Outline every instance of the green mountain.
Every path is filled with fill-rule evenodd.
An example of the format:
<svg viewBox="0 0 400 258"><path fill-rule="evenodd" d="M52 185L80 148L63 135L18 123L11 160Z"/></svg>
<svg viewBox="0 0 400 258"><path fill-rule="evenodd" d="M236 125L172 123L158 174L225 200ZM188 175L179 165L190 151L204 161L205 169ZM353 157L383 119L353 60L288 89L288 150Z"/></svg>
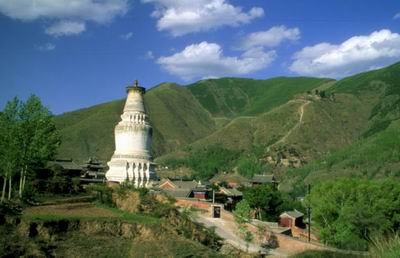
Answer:
<svg viewBox="0 0 400 258"><path fill-rule="evenodd" d="M361 130L358 140L346 147L323 156L307 165L299 169L295 169L289 170L285 177L285 183L283 187L289 190L293 189L299 182L311 183L330 178L334 178L340 176L353 176L370 178L391 177L400 177L400 66L400 62L379 70L359 74L339 81L332 86L329 91L341 95L353 96L353 98L361 101L364 108L369 109L368 116L364 123L364 130ZM354 117L354 119L359 119L359 117Z"/></svg>
<svg viewBox="0 0 400 258"><path fill-rule="evenodd" d="M169 83L159 85L146 92L145 103L154 129L153 146L156 162L175 168L184 168L207 171L207 176L223 171L230 172L243 169L247 163L259 163L257 172L274 171L287 183L281 186L289 190L303 180L310 182L327 177L352 174L359 176L377 177L391 175L398 176L397 169L399 152L390 141L397 143L400 113L400 62L385 68L355 75L338 81L303 77L291 78L282 77L265 80L230 78L203 80L187 86L181 86ZM60 151L60 156L83 160L93 155L103 160L108 160L114 148L113 131L123 107L123 99L64 114L56 117L57 126L61 129L63 142ZM380 154L373 157L374 150L379 150Z"/></svg>
<svg viewBox="0 0 400 258"><path fill-rule="evenodd" d="M174 150L206 135L212 132L215 126L214 122L210 115L197 101L186 88L173 84L163 84L154 88L145 94L145 103L153 129L153 148L155 156ZM69 157L81 161L88 159L90 157L96 157L104 161L108 160L114 152L114 127L120 120L120 116L122 112L125 99L115 101L63 114L55 118L56 125L61 130L62 142L59 152L59 157Z"/></svg>
<svg viewBox="0 0 400 258"><path fill-rule="evenodd" d="M153 137L153 152L156 157L168 153L213 133L217 128L229 121L240 113L250 113L256 110L268 110L285 102L295 95L315 88L330 81L326 79L304 78L279 78L267 80L254 80L235 78L225 78L213 80L205 80L185 87L170 83L161 84L148 91L145 95L145 103L154 132ZM69 157L82 161L92 156L96 157L102 160L108 160L111 156L114 149L114 128L120 119L124 103L123 99L88 108L66 113L56 117L57 127L61 130L62 144L59 153L59 157ZM207 101L219 91L215 87L225 87L224 91L219 92L213 99L217 103L224 103L224 112L213 113L211 105L207 105ZM237 91L235 81L238 81L241 94L232 95L232 91ZM237 105L243 97L247 102L238 109ZM260 95L263 89L271 94L265 95L264 102ZM230 110L238 110L234 114ZM216 117L217 114L224 117Z"/></svg>
<svg viewBox="0 0 400 258"><path fill-rule="evenodd" d="M236 78L226 78L200 81L188 86L189 89L202 105L206 109L215 117L235 117L241 115L256 115L270 110L273 108L283 104L291 99L297 94L305 92L321 86L322 84L334 81L330 79L323 79L304 77L279 77L266 80L259 80Z"/></svg>

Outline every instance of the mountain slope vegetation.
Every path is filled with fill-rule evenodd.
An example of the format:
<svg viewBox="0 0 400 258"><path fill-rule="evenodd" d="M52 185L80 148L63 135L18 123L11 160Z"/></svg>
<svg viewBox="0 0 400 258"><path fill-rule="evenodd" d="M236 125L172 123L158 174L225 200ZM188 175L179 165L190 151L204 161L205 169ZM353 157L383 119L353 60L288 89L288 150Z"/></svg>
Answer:
<svg viewBox="0 0 400 258"><path fill-rule="evenodd" d="M297 94L312 90L324 84L333 81L330 79L324 79L304 77L279 77L266 80L259 80L239 78L226 78L205 80L189 85L188 88L204 107L215 117L235 117L241 115L253 115L260 114L285 103L291 99Z"/></svg>
<svg viewBox="0 0 400 258"><path fill-rule="evenodd" d="M398 153L389 140L397 141L396 135L400 113L400 62L388 67L355 75L338 81L302 77L292 78L281 77L265 80L230 78L204 80L184 87L170 83L162 84L148 91L145 96L145 102L154 130L154 140L153 149L158 164L176 167L187 167L193 171L200 169L207 178L218 172L231 172L240 170L241 164L258 163L256 172L275 172L287 183L283 188L290 189L303 180L310 182L341 175L353 175L369 177L399 176L396 169L399 165L395 158ZM86 109L64 114L56 118L64 140L60 155L82 160L90 156L95 156L106 161L111 155L114 147L113 138L113 130L122 111L123 99ZM372 157L374 149L380 151L383 155L376 155L379 159ZM349 166L358 159L356 166ZM366 157L372 161L367 163Z"/></svg>
<svg viewBox="0 0 400 258"><path fill-rule="evenodd" d="M251 113L262 108L267 110L284 103L294 95L319 86L329 81L328 79L300 78L280 78L265 80L255 80L235 78L224 78L203 81L184 87L171 83L164 83L149 90L145 95L145 103L153 129L153 154L157 157L183 147L188 144L205 137L216 131L216 129L231 121L234 115L241 113ZM60 157L69 157L82 161L93 156L105 161L111 157L114 147L114 128L120 119L124 104L124 100L119 100L88 108L66 113L56 117L56 124L61 131L62 143L59 154ZM238 95L233 100L224 106L229 109L235 109L238 99L246 97L249 101L234 114L228 110L223 113L212 113L212 108L201 96L210 96L216 93L215 86L226 85L226 91L220 96L220 100L213 99L219 103L226 102L231 96L231 92L242 91L246 94ZM271 93L264 99L259 96L263 89ZM222 120L216 115L223 115Z"/></svg>

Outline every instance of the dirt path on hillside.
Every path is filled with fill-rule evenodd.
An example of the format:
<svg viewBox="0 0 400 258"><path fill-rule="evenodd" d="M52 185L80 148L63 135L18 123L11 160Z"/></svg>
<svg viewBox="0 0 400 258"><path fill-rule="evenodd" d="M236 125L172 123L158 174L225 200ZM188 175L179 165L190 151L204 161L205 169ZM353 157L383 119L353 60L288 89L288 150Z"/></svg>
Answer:
<svg viewBox="0 0 400 258"><path fill-rule="evenodd" d="M302 124L304 115L305 109L306 106L312 102L309 101L304 101L304 103L299 107L298 112L300 114L298 122L280 139L272 145L268 146L267 150L269 151L271 147L272 147L280 143L284 143L288 137L292 134L293 131L298 128Z"/></svg>

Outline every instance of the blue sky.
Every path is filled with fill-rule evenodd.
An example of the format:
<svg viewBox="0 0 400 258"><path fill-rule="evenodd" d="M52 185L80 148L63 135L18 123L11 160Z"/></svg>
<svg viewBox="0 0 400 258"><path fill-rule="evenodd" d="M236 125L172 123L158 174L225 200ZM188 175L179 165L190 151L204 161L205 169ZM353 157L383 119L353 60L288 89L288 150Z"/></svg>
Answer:
<svg viewBox="0 0 400 258"><path fill-rule="evenodd" d="M202 79L229 76L263 79L278 76L312 76L341 78L362 71L378 68L400 60L400 0L343 0L327 1L305 0L252 0L246 1L228 0L51 0L0 0L0 90L0 107L14 96L24 99L31 94L36 94L56 114L94 105L124 97L124 87L137 78L144 87L149 88L163 82L176 82L183 85Z"/></svg>

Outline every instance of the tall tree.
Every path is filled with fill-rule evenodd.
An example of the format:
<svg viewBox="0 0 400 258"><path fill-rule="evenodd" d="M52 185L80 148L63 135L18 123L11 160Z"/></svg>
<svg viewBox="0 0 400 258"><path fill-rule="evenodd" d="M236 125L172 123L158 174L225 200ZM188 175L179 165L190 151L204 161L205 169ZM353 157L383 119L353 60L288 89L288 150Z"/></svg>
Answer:
<svg viewBox="0 0 400 258"><path fill-rule="evenodd" d="M368 246L368 242L373 236L398 231L400 227L400 183L394 179L380 180L370 180L341 178L334 181L329 181L318 184L314 186L307 200L311 205L313 211L312 216L313 223L320 231L321 239L326 243L341 248L365 250Z"/></svg>
<svg viewBox="0 0 400 258"><path fill-rule="evenodd" d="M8 181L8 199L12 198L11 197L12 191L12 179L17 169L20 164L21 158L21 154L18 141L18 132L19 122L18 111L20 107L20 102L16 97L14 99L8 102L4 110L0 115L0 171L3 178L3 184L2 188L1 203L5 199L7 183Z"/></svg>
<svg viewBox="0 0 400 258"><path fill-rule="evenodd" d="M25 187L26 179L29 173L34 167L42 165L47 161L53 158L60 143L60 137L57 131L50 111L43 105L38 97L32 94L25 103L20 107L19 114L21 122L19 129L19 136L18 138L22 153L21 158L21 165L19 187L19 196L21 197Z"/></svg>
<svg viewBox="0 0 400 258"><path fill-rule="evenodd" d="M258 215L259 219L262 219L262 212L266 218L272 220L277 220L279 216L280 212L282 212L283 198L282 193L277 190L273 185L267 184L263 184L258 186L249 188L245 188L243 192L243 197L249 204L251 208L256 210Z"/></svg>

